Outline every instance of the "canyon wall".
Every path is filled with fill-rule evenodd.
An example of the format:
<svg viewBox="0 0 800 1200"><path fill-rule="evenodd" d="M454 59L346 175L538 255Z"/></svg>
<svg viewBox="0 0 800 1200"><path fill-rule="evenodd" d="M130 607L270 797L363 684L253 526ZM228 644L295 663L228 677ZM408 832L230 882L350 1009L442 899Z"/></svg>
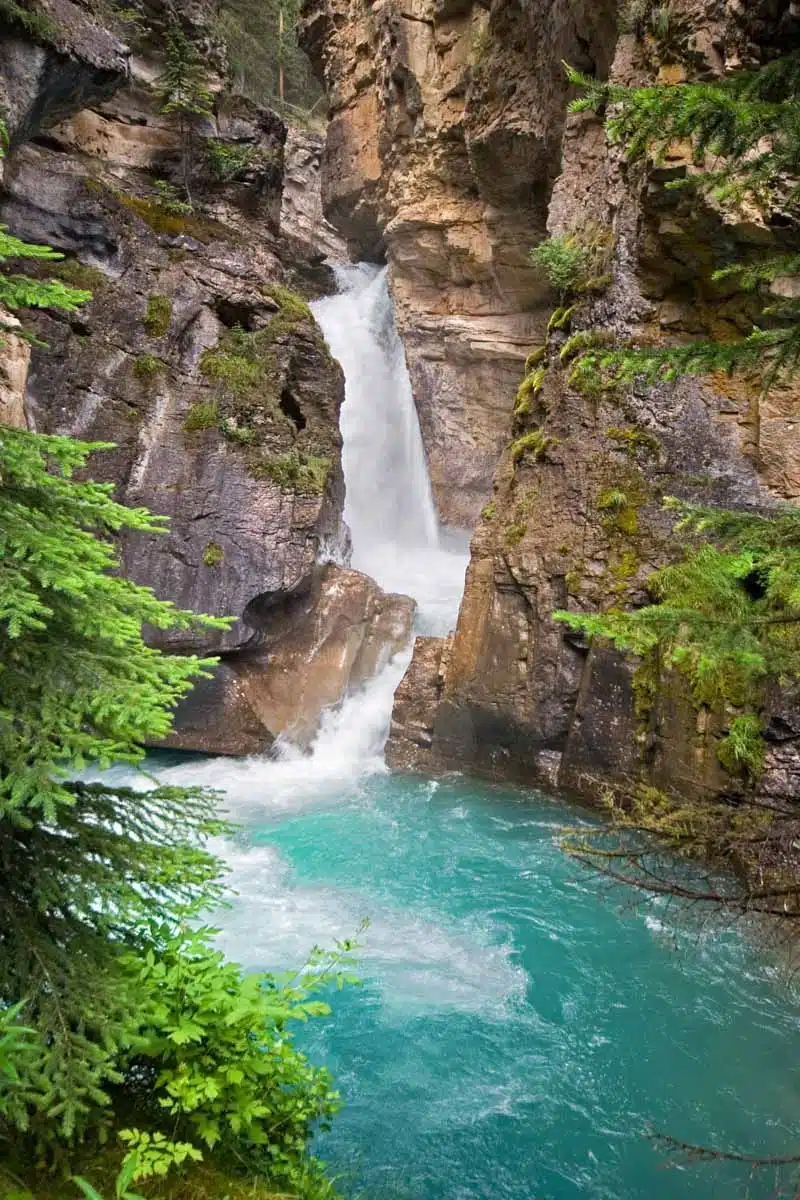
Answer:
<svg viewBox="0 0 800 1200"><path fill-rule="evenodd" d="M18 237L56 247L65 259L26 267L92 294L78 312L25 313L24 322L37 344L6 338L0 387L4 421L114 446L92 457L91 476L114 484L119 499L169 517L168 533L130 536L120 547L125 573L181 607L233 618L229 630L150 634L152 643L175 651L220 654L220 667L181 706L171 745L236 754L261 750L283 732L308 740L323 708L371 673L378 659L406 642L414 606L405 598L386 597L366 576L322 562L335 547L347 559L339 416L344 381L303 298L331 289L332 275L323 258L344 248L321 217L318 185L319 135L288 131L278 115L226 90L225 50L213 38L213 5L147 4L107 28L89 7L66 0L44 0L34 10L46 20L38 37L12 23L0 29L0 70L10 141L0 199L0 218ZM214 102L210 116L197 119L188 147L174 118L164 113L158 93L166 29L177 19L204 55ZM316 663L301 694L286 698L287 683L312 657ZM183 191L188 152L191 204Z"/></svg>
<svg viewBox="0 0 800 1200"><path fill-rule="evenodd" d="M551 617L554 610L590 611L644 603L648 574L678 552L661 502L666 494L722 506L765 506L799 496L796 390L761 395L754 381L714 378L589 397L570 386L569 337L584 332L644 337L739 336L751 329L755 312L749 294L711 282L712 266L751 244L783 246L781 231L752 211L728 216L661 185L689 170L685 147L675 146L657 171L630 166L591 113L566 117L567 92L561 62L624 83L681 79L686 73L629 10L575 3L419 3L307 0L305 42L329 84L332 116L326 154L323 194L328 215L360 254L387 256L436 494L444 520L469 521L481 506L458 626L449 640L421 639L396 701L387 758L395 767L425 771L470 770L595 796L603 785L641 780L684 792L737 794L745 784L724 771L715 753L725 714L693 706L679 676L644 676L632 659L571 633ZM797 39L795 18L772 5L708 7L683 0L669 8L695 77L715 78ZM546 236L577 233L601 248L603 278L563 320L547 324L559 301L530 267L528 251ZM786 698L773 697L763 793L791 796L800 786L800 718Z"/></svg>
<svg viewBox="0 0 800 1200"><path fill-rule="evenodd" d="M489 495L495 464L508 432L508 408L531 343L541 334L547 318L547 294L528 259L529 248L543 237L550 193L557 173L566 94L562 57L589 71L606 71L613 47L613 9L609 3L496 4L490 9L469 0L381 0L308 0L303 41L329 90L330 120L323 174L325 212L360 258L389 260L393 295L420 418L435 498L444 523L472 528Z"/></svg>

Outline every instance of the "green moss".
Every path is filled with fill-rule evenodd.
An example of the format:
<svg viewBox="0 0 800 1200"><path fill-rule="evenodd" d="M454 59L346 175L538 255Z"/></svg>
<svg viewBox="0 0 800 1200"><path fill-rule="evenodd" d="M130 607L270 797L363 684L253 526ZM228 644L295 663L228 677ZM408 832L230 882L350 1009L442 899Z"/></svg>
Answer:
<svg viewBox="0 0 800 1200"><path fill-rule="evenodd" d="M517 465L530 455L536 461L545 458L549 449L560 444L560 439L545 435L542 429L536 429L524 435L511 444L511 456L513 464Z"/></svg>
<svg viewBox="0 0 800 1200"><path fill-rule="evenodd" d="M313 314L304 299L298 294L280 284L270 284L262 288L263 294L277 302L278 306L278 311L271 319L268 331L273 341L286 333L290 333L304 326L314 326Z"/></svg>
<svg viewBox="0 0 800 1200"><path fill-rule="evenodd" d="M203 555L203 563L208 567L213 568L222 564L224 560L224 552L222 547L214 541L210 541L205 548Z"/></svg>
<svg viewBox="0 0 800 1200"><path fill-rule="evenodd" d="M552 313L548 323L547 332L566 329L569 325L574 309L574 305L567 307L559 307Z"/></svg>
<svg viewBox="0 0 800 1200"><path fill-rule="evenodd" d="M214 239L225 239L229 232L217 222L191 214L181 214L175 213L159 199L145 198L120 191L111 193L119 203L134 213L157 234L174 237L186 234L201 242L207 243ZM96 183L95 191L107 191L101 183ZM89 186L88 180L84 185Z"/></svg>
<svg viewBox="0 0 800 1200"><path fill-rule="evenodd" d="M726 736L719 741L716 750L719 761L728 772L735 775L744 775L752 779L758 778L763 771L766 748L763 735L762 721L754 713L746 713L735 718L729 726Z"/></svg>
<svg viewBox="0 0 800 1200"><path fill-rule="evenodd" d="M640 458L658 460L661 450L661 444L657 437L635 426L629 427L609 427L606 431L606 437L614 441L633 459Z"/></svg>
<svg viewBox="0 0 800 1200"><path fill-rule="evenodd" d="M136 358L133 365L133 375L142 382L146 384L152 382L155 377L166 369L166 365L161 359L154 355L148 353L144 353Z"/></svg>
<svg viewBox="0 0 800 1200"><path fill-rule="evenodd" d="M611 592L618 598L627 592L631 581L636 576L639 566L639 557L634 549L628 547L609 567L609 574L611 582Z"/></svg>
<svg viewBox="0 0 800 1200"><path fill-rule="evenodd" d="M582 571L576 567L565 574L565 586L568 594L575 596L579 594L582 577Z"/></svg>
<svg viewBox="0 0 800 1200"><path fill-rule="evenodd" d="M533 400L543 388L546 375L546 369L545 365L539 365L526 375L519 387L516 396L514 411L514 417L521 418L531 413Z"/></svg>
<svg viewBox="0 0 800 1200"><path fill-rule="evenodd" d="M510 547L517 545L522 541L527 531L527 524L523 522L519 521L507 527L504 536L505 544Z"/></svg>
<svg viewBox="0 0 800 1200"><path fill-rule="evenodd" d="M46 15L29 11L21 4L13 0L0 0L0 20L7 22L36 40L48 42L52 42L57 39L61 31L59 25Z"/></svg>
<svg viewBox="0 0 800 1200"><path fill-rule="evenodd" d="M171 302L166 296L154 294L149 297L145 316L143 322L147 333L154 338L162 338L168 331L172 317L172 307Z"/></svg>
<svg viewBox="0 0 800 1200"><path fill-rule="evenodd" d="M543 362L546 355L547 349L546 345L542 345L531 352L525 363L525 375L529 375L532 370Z"/></svg>
<svg viewBox="0 0 800 1200"><path fill-rule="evenodd" d="M481 512L481 517L487 521L492 521L496 515L497 508L495 500L492 500L484 506Z"/></svg>
<svg viewBox="0 0 800 1200"><path fill-rule="evenodd" d="M73 287L96 294L106 288L110 282L107 276L100 270L94 267L83 264L74 259L66 259L61 262L47 263L47 275L56 278Z"/></svg>
<svg viewBox="0 0 800 1200"><path fill-rule="evenodd" d="M275 335L272 322L266 330L246 331L238 326L225 331L216 346L204 352L200 361L200 372L212 383L216 385L225 417L241 430L275 415L278 399L279 382L278 365L272 346Z"/></svg>
<svg viewBox="0 0 800 1200"><path fill-rule="evenodd" d="M251 465L251 472L257 478L270 478L284 489L302 493L319 495L324 491L331 466L331 459L292 450L286 453L262 458Z"/></svg>
<svg viewBox="0 0 800 1200"><path fill-rule="evenodd" d="M641 660L633 675L632 686L634 701L634 709L637 721L644 726L648 725L657 698L658 690L658 680L657 659L655 654L652 652Z"/></svg>
<svg viewBox="0 0 800 1200"><path fill-rule="evenodd" d="M190 433L217 427L219 419L219 409L216 401L203 401L193 404L183 423L183 430Z"/></svg>
<svg viewBox="0 0 800 1200"><path fill-rule="evenodd" d="M598 348L614 342L614 335L609 331L598 329L580 331L570 336L560 351L560 361L565 364L573 358L586 350Z"/></svg>

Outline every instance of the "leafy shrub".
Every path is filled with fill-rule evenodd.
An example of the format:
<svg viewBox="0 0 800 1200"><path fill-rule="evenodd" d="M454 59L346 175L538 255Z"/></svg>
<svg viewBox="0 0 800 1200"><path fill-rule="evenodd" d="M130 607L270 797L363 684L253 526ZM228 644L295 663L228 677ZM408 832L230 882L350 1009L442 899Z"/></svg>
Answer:
<svg viewBox="0 0 800 1200"><path fill-rule="evenodd" d="M289 1023L330 1014L329 1004L313 997L331 985L357 982L351 973L353 942L339 942L331 955L314 950L308 968L298 975L247 974L212 947L213 930L202 928L172 935L160 930L154 939L163 943L159 952L129 960L142 992L141 1036L129 1065L130 1078L150 1080L147 1112L160 1115L170 1140L189 1143L225 1162L293 1184L304 1171L306 1145L315 1126L325 1128L341 1103L326 1069L314 1067L293 1045Z"/></svg>
<svg viewBox="0 0 800 1200"><path fill-rule="evenodd" d="M170 300L166 296L154 294L149 297L144 322L145 327L149 335L154 338L161 338L168 332L172 315L172 308Z"/></svg>
<svg viewBox="0 0 800 1200"><path fill-rule="evenodd" d="M227 142L220 139L208 139L204 145L205 156L212 176L220 182L230 182L250 171L263 170L273 162L272 156L255 145Z"/></svg>
<svg viewBox="0 0 800 1200"><path fill-rule="evenodd" d="M191 214L194 210L194 206L186 200L182 199L180 192L173 184L166 180L160 179L153 182L158 198L158 202L167 214L175 216L185 216Z"/></svg>

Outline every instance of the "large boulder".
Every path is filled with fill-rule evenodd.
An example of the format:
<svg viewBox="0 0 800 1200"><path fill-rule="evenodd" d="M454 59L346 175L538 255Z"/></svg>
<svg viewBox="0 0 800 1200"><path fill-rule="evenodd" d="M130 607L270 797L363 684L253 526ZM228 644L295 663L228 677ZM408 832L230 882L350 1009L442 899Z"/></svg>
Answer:
<svg viewBox="0 0 800 1200"><path fill-rule="evenodd" d="M416 602L405 596L384 593L369 576L330 564L319 571L309 592L275 600L259 646L221 664L212 683L195 689L176 711L175 731L165 744L216 753L233 754L261 752L281 736L299 747L307 747L317 732L322 715L378 672L409 640Z"/></svg>

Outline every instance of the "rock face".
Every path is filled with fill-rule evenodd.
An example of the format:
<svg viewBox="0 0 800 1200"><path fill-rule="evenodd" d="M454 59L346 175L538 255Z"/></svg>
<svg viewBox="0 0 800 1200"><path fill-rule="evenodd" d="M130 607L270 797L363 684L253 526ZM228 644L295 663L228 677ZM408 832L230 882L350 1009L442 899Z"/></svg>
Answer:
<svg viewBox="0 0 800 1200"><path fill-rule="evenodd" d="M92 458L92 477L114 483L119 499L169 517L168 533L130 536L120 548L125 573L181 607L234 618L228 630L150 634L153 643L180 652L218 653L225 657L214 679L199 685L172 745L234 753L257 751L287 730L308 741L324 707L334 703L409 636L412 601L385 596L361 575L318 566L321 548L348 542L341 521L344 494L338 421L344 381L305 302L287 284L307 284L314 294L331 280L322 255L337 242L321 221L314 139L296 139L305 148L304 179L309 194L291 207L297 218L286 237L280 235L286 127L273 112L217 90L213 114L192 132L190 180L194 211L186 212L179 190L187 155L173 119L162 114L153 83L160 74L158 23L177 16L204 47L211 28L211 5L147 5L151 32L130 63L121 43L68 0L42 0L40 8L57 27L37 45L12 31L0 34L0 51L12 138L0 200L0 219L19 237L56 246L65 261L25 266L93 293L78 313L41 312L25 318L39 346L8 336L0 376L2 420L115 446ZM207 146L211 141L227 155L219 171ZM208 41L208 61L222 70L219 47Z"/></svg>
<svg viewBox="0 0 800 1200"><path fill-rule="evenodd" d="M544 234L549 193L556 178L566 95L561 59L590 71L606 69L613 49L615 17L611 3L534 2L522 8L505 0L487 7L469 0L417 0L409 6L394 0L371 4L364 0L306 0L305 45L329 89L331 118L324 165L323 198L327 215L362 258L388 258L399 327L403 337L436 500L444 522L471 528L489 495L493 470L507 434L510 399L532 340L542 331L547 315L542 287L530 266L527 252Z"/></svg>
<svg viewBox="0 0 800 1200"><path fill-rule="evenodd" d="M321 714L370 678L408 643L415 606L411 598L384 593L368 576L330 564L320 570L307 592L284 595L273 603L261 641L249 652L227 660L218 668L213 687L196 687L176 712L176 729L168 744L226 753L257 753L282 735L297 746L308 746L318 728Z"/></svg>
<svg viewBox="0 0 800 1200"><path fill-rule="evenodd" d="M451 641L420 643L397 697L387 756L390 764L431 772L456 769L536 783L595 798L603 785L640 780L684 794L739 795L744 785L725 771L716 756L724 715L693 704L680 677L637 665L612 649L589 644L552 619L553 610L594 611L645 603L647 575L679 552L661 503L666 494L721 507L764 506L798 497L796 420L798 388L773 391L766 399L748 379L685 380L678 385L587 397L570 386L569 335L597 329L642 338L696 335L735 336L753 327L749 295L711 283L712 266L754 241L782 247L781 234L747 213L724 216L680 191L664 191L661 182L688 170L678 146L659 175L625 165L593 115L575 115L559 128L560 149L545 151L560 168L550 194L547 221L551 235L587 229L607 250L607 283L581 301L570 318L541 336L515 416L507 415L493 495L475 532L459 624ZM776 697L767 731L767 767L761 785L765 796L796 797L800 766L800 721L786 697ZM705 13L685 4L709 77L722 71L748 37L740 26L714 24ZM490 62L522 35L527 18L510 7L497 6L489 19ZM632 34L618 38L611 76L623 83L647 79L649 66ZM377 185L364 185L364 194L379 220L385 203ZM496 186L517 177L511 148L508 169L496 160ZM494 127L513 146L520 133L503 115ZM385 237L392 255L391 225Z"/></svg>

